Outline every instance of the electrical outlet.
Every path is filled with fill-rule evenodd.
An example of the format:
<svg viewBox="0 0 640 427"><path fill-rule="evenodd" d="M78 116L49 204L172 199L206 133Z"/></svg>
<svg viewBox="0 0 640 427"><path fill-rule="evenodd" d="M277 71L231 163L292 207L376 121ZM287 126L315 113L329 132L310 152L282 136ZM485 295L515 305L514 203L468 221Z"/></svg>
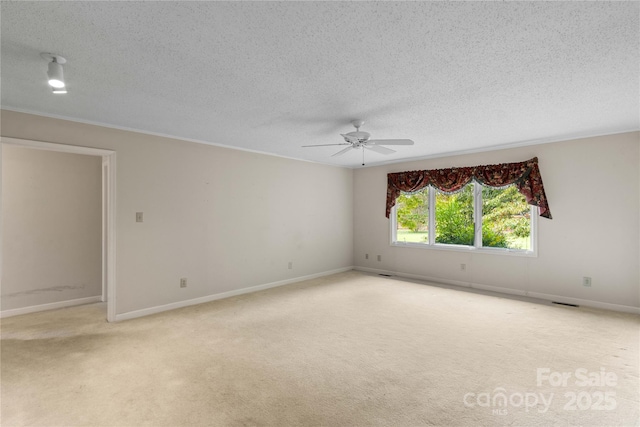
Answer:
<svg viewBox="0 0 640 427"><path fill-rule="evenodd" d="M181 278L180 281L180 287L182 288L186 288L187 286L187 278Z"/></svg>
<svg viewBox="0 0 640 427"><path fill-rule="evenodd" d="M460 265L460 270L462 271L466 271L466 264L462 263Z"/></svg>
<svg viewBox="0 0 640 427"><path fill-rule="evenodd" d="M365 259L368 260L369 258L369 254L367 254L369 253L365 254Z"/></svg>
<svg viewBox="0 0 640 427"><path fill-rule="evenodd" d="M591 277L585 277L587 276L583 277L583 286L587 287L591 287L592 285L592 281Z"/></svg>
<svg viewBox="0 0 640 427"><path fill-rule="evenodd" d="M143 221L143 212L136 212L136 222L142 223Z"/></svg>
<svg viewBox="0 0 640 427"><path fill-rule="evenodd" d="M377 255L377 261L381 261L381 255Z"/></svg>
<svg viewBox="0 0 640 427"><path fill-rule="evenodd" d="M290 262L288 262L288 269L292 270L291 269L293 268L293 264L290 260Z"/></svg>

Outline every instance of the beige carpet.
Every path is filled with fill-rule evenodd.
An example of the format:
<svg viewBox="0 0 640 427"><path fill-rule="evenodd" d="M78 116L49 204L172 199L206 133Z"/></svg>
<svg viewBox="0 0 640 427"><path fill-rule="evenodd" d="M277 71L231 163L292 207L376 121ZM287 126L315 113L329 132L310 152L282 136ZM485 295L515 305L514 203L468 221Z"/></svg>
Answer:
<svg viewBox="0 0 640 427"><path fill-rule="evenodd" d="M498 426L639 425L639 316L513 300L353 272L342 274L114 324L105 323L105 305L97 304L3 319L1 357L1 426L350 426ZM549 384L567 373L566 386ZM583 376L606 379L583 385Z"/></svg>

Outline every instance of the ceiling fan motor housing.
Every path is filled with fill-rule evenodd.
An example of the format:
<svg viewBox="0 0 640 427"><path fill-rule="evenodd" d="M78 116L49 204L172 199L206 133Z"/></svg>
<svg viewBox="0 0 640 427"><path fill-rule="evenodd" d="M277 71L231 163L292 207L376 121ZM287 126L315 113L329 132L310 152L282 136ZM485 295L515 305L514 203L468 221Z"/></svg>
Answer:
<svg viewBox="0 0 640 427"><path fill-rule="evenodd" d="M358 143L363 144L361 143L365 143L369 140L370 136L371 135L367 132L360 131L356 131L354 132L350 132L345 135L349 136L349 137L357 139ZM352 142L347 139L345 139L348 142Z"/></svg>

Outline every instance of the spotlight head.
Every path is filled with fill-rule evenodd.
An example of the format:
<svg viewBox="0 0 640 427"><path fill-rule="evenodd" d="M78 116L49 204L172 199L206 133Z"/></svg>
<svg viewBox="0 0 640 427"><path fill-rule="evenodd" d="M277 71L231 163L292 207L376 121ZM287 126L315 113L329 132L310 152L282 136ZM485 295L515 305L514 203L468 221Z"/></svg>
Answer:
<svg viewBox="0 0 640 427"><path fill-rule="evenodd" d="M54 61L48 64L48 73L47 71L49 85L54 88L63 88L65 85L62 66L58 63Z"/></svg>
<svg viewBox="0 0 640 427"><path fill-rule="evenodd" d="M58 55L53 54L49 53L41 53L41 57L49 61L47 74L48 76L48 83L52 88L57 89L61 89L65 87L62 64L66 63L66 59ZM66 93L66 91L55 91L54 89L54 93Z"/></svg>

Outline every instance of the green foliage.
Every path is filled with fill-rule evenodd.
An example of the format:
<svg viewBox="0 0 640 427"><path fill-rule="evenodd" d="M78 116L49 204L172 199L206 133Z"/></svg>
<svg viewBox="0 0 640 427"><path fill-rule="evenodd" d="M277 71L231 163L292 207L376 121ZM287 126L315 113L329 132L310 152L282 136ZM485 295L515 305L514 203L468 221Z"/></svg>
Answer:
<svg viewBox="0 0 640 427"><path fill-rule="evenodd" d="M487 187L483 187L483 224L488 224L489 228L497 233L507 233L517 237L524 238L529 237L530 231L530 208L522 194L518 192L516 187L512 186L504 189L499 189Z"/></svg>
<svg viewBox="0 0 640 427"><path fill-rule="evenodd" d="M505 248L509 247L507 238L504 233L494 231L488 223L483 222L483 229L482 238L484 247L498 247Z"/></svg>
<svg viewBox="0 0 640 427"><path fill-rule="evenodd" d="M423 190L412 194L404 193L399 196L396 201L397 211L397 220L400 227L416 232L426 231L428 227L428 187Z"/></svg>
<svg viewBox="0 0 640 427"><path fill-rule="evenodd" d="M460 192L449 195L438 192L436 195L436 242L446 244L468 245L473 246L474 241L473 200L472 186L468 185Z"/></svg>
<svg viewBox="0 0 640 427"><path fill-rule="evenodd" d="M482 192L483 218L482 225L483 247L519 247L515 240L528 238L530 231L530 209L524 197L513 186L502 189L483 187ZM436 243L474 246L475 236L473 214L473 186L478 184L470 184L457 193L449 195L437 192L435 197L436 203L436 235L435 239ZM400 227L413 233L425 233L428 229L428 188L413 194L402 194L397 201L397 213L398 223ZM427 239L425 234L421 239Z"/></svg>

